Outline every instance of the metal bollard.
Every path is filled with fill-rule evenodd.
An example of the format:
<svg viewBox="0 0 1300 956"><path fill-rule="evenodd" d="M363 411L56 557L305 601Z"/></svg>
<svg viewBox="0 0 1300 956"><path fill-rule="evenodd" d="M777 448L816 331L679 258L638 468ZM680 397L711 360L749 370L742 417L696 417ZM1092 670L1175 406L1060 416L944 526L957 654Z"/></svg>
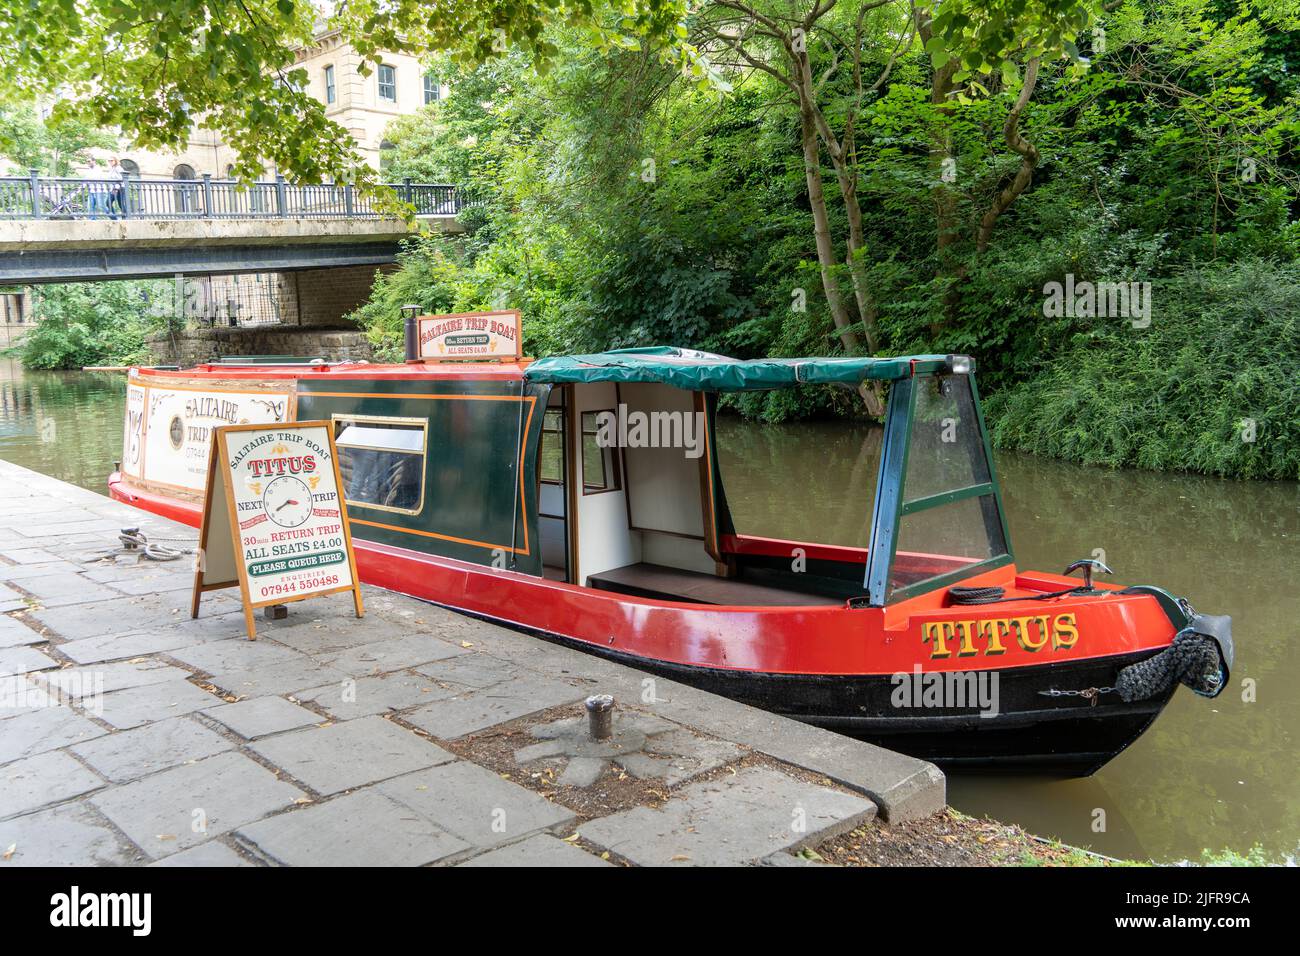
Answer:
<svg viewBox="0 0 1300 956"><path fill-rule="evenodd" d="M614 699L611 695L604 694L590 696L585 700L585 705L589 718L589 735L594 740L603 740L612 737L612 726Z"/></svg>

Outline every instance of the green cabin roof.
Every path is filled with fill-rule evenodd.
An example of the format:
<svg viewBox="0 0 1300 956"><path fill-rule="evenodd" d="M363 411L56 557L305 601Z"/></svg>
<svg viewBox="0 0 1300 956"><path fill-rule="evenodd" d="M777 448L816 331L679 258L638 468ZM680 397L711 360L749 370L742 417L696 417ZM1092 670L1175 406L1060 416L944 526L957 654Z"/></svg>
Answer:
<svg viewBox="0 0 1300 956"><path fill-rule="evenodd" d="M556 356L535 361L524 372L529 382L560 384L600 382L653 382L693 391L722 392L772 389L798 384L838 384L854 386L864 380L894 380L922 372L940 371L947 366L949 356L937 355L902 356L883 358L859 357L774 358L751 360L739 360L716 354L680 348L663 346L608 351L589 355Z"/></svg>

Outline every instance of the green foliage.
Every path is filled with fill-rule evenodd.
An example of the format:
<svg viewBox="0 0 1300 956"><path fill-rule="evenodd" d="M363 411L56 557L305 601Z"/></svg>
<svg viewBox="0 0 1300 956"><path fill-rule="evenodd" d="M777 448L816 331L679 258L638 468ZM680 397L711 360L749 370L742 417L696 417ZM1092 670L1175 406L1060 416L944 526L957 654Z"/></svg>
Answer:
<svg viewBox="0 0 1300 956"><path fill-rule="evenodd" d="M1237 851L1227 849L1220 851L1203 850L1201 864L1208 867L1256 867L1294 865L1294 861L1279 859L1268 853L1257 844L1244 854Z"/></svg>
<svg viewBox="0 0 1300 956"><path fill-rule="evenodd" d="M1300 479L1300 380L1293 371L1300 366L1300 266L1253 261L1193 269L1155 284L1150 327L1137 329L1124 319L1075 320L1081 327L1060 342L1055 354L1047 354L1028 378L992 397L987 409L995 445L1105 466L1188 471L1256 479Z"/></svg>
<svg viewBox="0 0 1300 956"><path fill-rule="evenodd" d="M146 340L150 335L168 328L168 315L174 314L173 284L165 281L122 281L118 282L84 283L34 287L32 291L34 324L9 351L18 356L25 367L36 369L78 369L88 365L112 365L144 362L148 356Z"/></svg>
<svg viewBox="0 0 1300 956"><path fill-rule="evenodd" d="M1006 143L1004 125L1022 91L1020 75L991 65L1025 59L1029 33L986 49L972 75L985 92L932 102L933 52L898 39L899 12L848 2L828 16L827 30L867 13L862 74L885 77L875 89L859 91L847 64L810 36L807 57L831 131L852 149L865 245L856 259L877 311L882 353L965 352L977 356L985 395L1008 389L1002 408L1037 412L1032 425L1007 416L1003 443L1091 461L1247 476L1292 475L1300 437L1277 421L1279 393L1257 383L1205 381L1213 402L1177 404L1178 437L1162 436L1165 419L1145 414L1165 366L1238 368L1232 349L1254 356L1259 382L1289 382L1286 349L1259 352L1257 344L1282 335L1269 298L1221 292L1268 279L1275 291L1300 255L1297 99L1283 62L1298 48L1246 2L1198 0L1151 5L1130 0L1105 12L1102 34L1074 8L1049 4L1019 11L1042 27L1043 69L1017 129L1039 152L1030 187L996 218L983 249L975 241L981 223L1022 162ZM780 80L759 68L723 67L730 93L686 82L652 51L594 51L580 29L549 33L561 53L540 77L524 52L472 66L441 60L433 65L451 84L452 96L392 125L396 175L457 182L475 202L461 217L470 233L457 240L425 240L402 268L416 291L407 293L400 274L383 281L359 319L394 353L401 340L396 307L407 301L446 302L452 310L519 307L526 316L525 348L535 354L671 343L746 357L839 353L814 241L797 112ZM1153 282L1157 290L1155 326L1141 342L1112 325L1043 316L1044 285L1070 276L1096 282ZM853 394L823 390L803 395L750 395L733 400L744 414L772 421L815 415L862 415ZM986 29L1003 5L942 5L950 27L961 10L971 19L944 34L944 43L964 52L998 40ZM822 140L831 234L842 244L849 222ZM1058 388L1105 397L1097 406L1035 399L1029 380L1041 375ZM1241 416L1269 423L1269 436L1250 449L1223 440ZM1148 370L1122 391L1106 384L1119 362ZM826 271L844 299L855 293L844 263ZM1063 349L1074 357L1074 378L1053 378ZM947 245L939 252L939 202L948 208ZM1107 437L1107 414L1124 420L1121 437ZM941 178L938 149L952 158L952 177ZM1076 17L1053 39L1052 17ZM1067 58L1047 56L1058 40ZM1072 61L1065 41L1081 44Z"/></svg>
<svg viewBox="0 0 1300 956"><path fill-rule="evenodd" d="M33 168L48 176L70 176L73 164L86 164L90 158L87 150L94 148L107 148L115 145L115 139L109 134L75 118L57 122L43 121L30 105L6 105L0 101L0 156L8 160L11 167L10 174L25 175Z"/></svg>
<svg viewBox="0 0 1300 956"><path fill-rule="evenodd" d="M410 304L419 306L421 314L468 311L459 305L463 282L459 277L458 265L452 257L453 251L436 239L418 237L408 241L399 256L398 271L377 274L370 300L351 315L351 319L363 325L377 358L384 361L401 361L404 356L404 320L401 307Z"/></svg>
<svg viewBox="0 0 1300 956"><path fill-rule="evenodd" d="M328 178L369 188L376 178L360 159L347 132L325 114L325 105L305 93L306 70L295 66L295 51L311 44L321 25L319 3L301 0L0 0L0 102L57 97L56 118L76 117L95 126L119 126L137 147L183 150L195 125L214 130L240 155L235 169L240 178L254 179L269 161L301 182L316 183ZM602 50L673 37L685 11L679 0L619 0L618 4L585 0L471 0L454 4L355 0L335 5L326 28L338 28L361 55L361 70L370 71L386 51L423 55L444 50L463 63L481 62L518 48L537 66L548 66L557 50L546 28L563 25L582 30L589 45ZM677 61L693 62L691 51L678 42L674 48Z"/></svg>

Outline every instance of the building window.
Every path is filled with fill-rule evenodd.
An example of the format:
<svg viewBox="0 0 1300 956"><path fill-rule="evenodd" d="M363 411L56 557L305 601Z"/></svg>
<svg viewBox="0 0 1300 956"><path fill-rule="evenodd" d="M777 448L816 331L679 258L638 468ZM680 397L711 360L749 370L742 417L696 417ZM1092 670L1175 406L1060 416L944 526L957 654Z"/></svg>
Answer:
<svg viewBox="0 0 1300 956"><path fill-rule="evenodd" d="M396 103L396 90L395 67L381 64L378 68L378 95L380 99Z"/></svg>
<svg viewBox="0 0 1300 956"><path fill-rule="evenodd" d="M131 178L140 178L140 170L138 164L134 161L130 159L120 159L120 166Z"/></svg>
<svg viewBox="0 0 1300 956"><path fill-rule="evenodd" d="M333 65L324 67L324 79L326 104L334 104L336 100L335 69Z"/></svg>
<svg viewBox="0 0 1300 956"><path fill-rule="evenodd" d="M196 179L196 173L192 166L185 164L180 164L175 167L173 177L174 179L187 181Z"/></svg>
<svg viewBox="0 0 1300 956"><path fill-rule="evenodd" d="M618 460L614 447L603 447L598 440L598 416L602 414L614 415L613 410L604 412L590 411L581 414L582 443L582 463L583 495L619 490L621 486L618 467Z"/></svg>
<svg viewBox="0 0 1300 956"><path fill-rule="evenodd" d="M335 416L335 426L338 430L336 441L345 502L350 505L411 514L419 513L423 503L427 428L427 419Z"/></svg>
<svg viewBox="0 0 1300 956"><path fill-rule="evenodd" d="M423 88L424 102L426 105L440 100L441 87L437 79L431 74L425 73L423 80Z"/></svg>

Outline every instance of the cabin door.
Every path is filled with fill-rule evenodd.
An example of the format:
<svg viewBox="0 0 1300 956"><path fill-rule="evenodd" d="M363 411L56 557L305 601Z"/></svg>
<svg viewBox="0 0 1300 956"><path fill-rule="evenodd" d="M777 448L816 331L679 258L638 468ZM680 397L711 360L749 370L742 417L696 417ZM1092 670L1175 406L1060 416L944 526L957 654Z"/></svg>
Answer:
<svg viewBox="0 0 1300 956"><path fill-rule="evenodd" d="M592 575L640 562L639 537L630 530L622 450L608 439L608 429L602 434L600 424L604 415L616 416L619 403L618 389L613 382L595 382L568 386L566 423L569 472L573 480L568 488L570 552L568 581L584 586Z"/></svg>
<svg viewBox="0 0 1300 956"><path fill-rule="evenodd" d="M572 458L567 439L567 403L571 387L561 386L552 389L545 412L539 454L538 480L539 528L543 576L550 580L568 581L570 560L568 484Z"/></svg>

